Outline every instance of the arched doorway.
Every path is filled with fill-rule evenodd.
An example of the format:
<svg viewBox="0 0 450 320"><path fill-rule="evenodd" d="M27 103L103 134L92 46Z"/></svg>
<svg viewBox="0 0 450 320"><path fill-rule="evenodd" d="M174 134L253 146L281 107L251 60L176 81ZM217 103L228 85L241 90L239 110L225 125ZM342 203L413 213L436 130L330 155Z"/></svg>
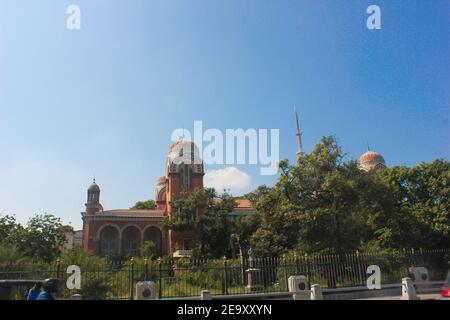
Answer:
<svg viewBox="0 0 450 320"><path fill-rule="evenodd" d="M126 257L135 257L139 256L140 242L140 232L138 228L134 226L130 226L126 228L125 228L122 233L122 255Z"/></svg>
<svg viewBox="0 0 450 320"><path fill-rule="evenodd" d="M145 230L144 235L144 242L146 241L150 241L154 243L156 250L157 255L161 256L162 252L162 234L160 230L156 227L150 227Z"/></svg>
<svg viewBox="0 0 450 320"><path fill-rule="evenodd" d="M119 233L117 229L112 226L107 226L101 230L100 237L100 250L99 250L101 255L116 256L118 256L119 252Z"/></svg>

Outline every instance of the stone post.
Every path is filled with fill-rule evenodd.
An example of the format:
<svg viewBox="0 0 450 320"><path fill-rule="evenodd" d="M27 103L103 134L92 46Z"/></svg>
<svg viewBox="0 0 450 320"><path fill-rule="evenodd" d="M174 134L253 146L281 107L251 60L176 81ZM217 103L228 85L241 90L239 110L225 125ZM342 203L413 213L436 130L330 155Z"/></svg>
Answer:
<svg viewBox="0 0 450 320"><path fill-rule="evenodd" d="M311 300L324 300L322 292L319 284L315 284L311 286Z"/></svg>
<svg viewBox="0 0 450 320"><path fill-rule="evenodd" d="M402 281L402 296L401 300L419 300L419 298L416 293L413 282L411 278L403 278Z"/></svg>
<svg viewBox="0 0 450 320"><path fill-rule="evenodd" d="M290 276L288 279L288 284L289 292L293 293L293 300L310 300L311 296L311 291L309 290L307 277L302 275L296 275L294 276Z"/></svg>
<svg viewBox="0 0 450 320"><path fill-rule="evenodd" d="M260 281L259 277L260 269L256 268L250 268L246 270L247 276L247 290L251 292L256 291L259 289L260 289Z"/></svg>
<svg viewBox="0 0 450 320"><path fill-rule="evenodd" d="M207 290L202 290L201 293L201 300L212 300L212 298L210 292Z"/></svg>

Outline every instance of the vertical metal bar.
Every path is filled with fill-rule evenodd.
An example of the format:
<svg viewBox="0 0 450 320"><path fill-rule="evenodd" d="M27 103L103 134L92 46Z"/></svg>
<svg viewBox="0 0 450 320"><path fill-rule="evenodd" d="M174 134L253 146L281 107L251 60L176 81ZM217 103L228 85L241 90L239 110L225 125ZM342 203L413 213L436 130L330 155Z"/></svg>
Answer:
<svg viewBox="0 0 450 320"><path fill-rule="evenodd" d="M288 290L288 276L287 269L286 256L282 256L283 264L284 268L285 284L285 288L287 292Z"/></svg>
<svg viewBox="0 0 450 320"><path fill-rule="evenodd" d="M61 262L59 258L56 261L56 278L59 279L60 275L60 262Z"/></svg>
<svg viewBox="0 0 450 320"><path fill-rule="evenodd" d="M148 281L148 259L146 258L144 258L144 269L145 267L144 274L144 278L145 276L144 280L147 281Z"/></svg>
<svg viewBox="0 0 450 320"><path fill-rule="evenodd" d="M223 289L222 294L227 295L228 293L228 285L227 268L227 259L224 255L223 260L223 277L224 275L223 282Z"/></svg>
<svg viewBox="0 0 450 320"><path fill-rule="evenodd" d="M244 257L242 253L242 251L241 250L240 259L240 263L241 267L240 270L241 276L240 274L241 278L241 285L244 285L245 283L245 270Z"/></svg>
<svg viewBox="0 0 450 320"><path fill-rule="evenodd" d="M134 258L132 257L130 261L130 300L134 300L134 266Z"/></svg>
<svg viewBox="0 0 450 320"><path fill-rule="evenodd" d="M162 260L159 256L158 260L159 272L159 299L163 298L162 297Z"/></svg>

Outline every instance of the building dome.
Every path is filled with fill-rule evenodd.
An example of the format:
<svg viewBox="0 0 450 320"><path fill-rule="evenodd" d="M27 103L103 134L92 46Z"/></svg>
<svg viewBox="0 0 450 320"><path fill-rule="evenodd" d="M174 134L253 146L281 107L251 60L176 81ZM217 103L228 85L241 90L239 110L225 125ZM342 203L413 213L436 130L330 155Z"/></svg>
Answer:
<svg viewBox="0 0 450 320"><path fill-rule="evenodd" d="M167 165L168 173L173 172L179 172L179 164L185 164L193 167L193 173L203 173L203 162L200 156L200 153L198 148L193 142L185 140L180 140L171 144L169 147L167 159Z"/></svg>
<svg viewBox="0 0 450 320"><path fill-rule="evenodd" d="M166 177L164 176L162 176L158 178L156 186L156 194L158 195L160 191L164 188L165 188L166 184Z"/></svg>
<svg viewBox="0 0 450 320"><path fill-rule="evenodd" d="M370 150L369 150L362 154L359 158L359 165L361 169L367 172L369 171L376 170L380 169L385 167L385 161L381 154L378 153Z"/></svg>
<svg viewBox="0 0 450 320"><path fill-rule="evenodd" d="M163 185L163 186L165 185L166 177L164 176L160 176L157 181L157 185L160 186L158 185Z"/></svg>
<svg viewBox="0 0 450 320"><path fill-rule="evenodd" d="M93 192L98 192L96 193L100 192L100 189L98 185L96 183L94 178L92 185L91 183L91 185L88 189L88 191Z"/></svg>

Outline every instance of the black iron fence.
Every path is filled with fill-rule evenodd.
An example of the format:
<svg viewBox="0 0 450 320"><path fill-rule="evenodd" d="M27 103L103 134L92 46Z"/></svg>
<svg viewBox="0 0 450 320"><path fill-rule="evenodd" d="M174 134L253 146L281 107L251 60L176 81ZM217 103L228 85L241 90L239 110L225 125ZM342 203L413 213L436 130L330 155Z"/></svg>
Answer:
<svg viewBox="0 0 450 320"><path fill-rule="evenodd" d="M228 295L232 294L282 292L288 290L288 279L290 275L302 274L307 276L310 284L319 284L323 288L334 288L360 286L365 286L368 278L367 268L372 264L381 267L381 284L400 283L402 278L409 275L409 268L413 266L427 268L430 281L444 280L449 269L450 250L440 249L438 250L401 250L396 252L382 253L365 252L336 255L293 255L285 257L246 259L248 258L209 260L195 260L183 258L178 260L162 259L152 261L145 259L135 259L98 264L80 263L81 275L81 289L68 289L66 284L71 274L67 272L67 267L78 263L60 261L47 265L4 265L0 265L0 280L41 279L53 277L60 279L59 298L69 298L75 293L81 294L84 299L135 299L135 284L140 281L152 281L156 283L157 298L191 297L199 296L202 290L209 290L212 295ZM17 287L10 294L10 299L25 299L29 288Z"/></svg>

